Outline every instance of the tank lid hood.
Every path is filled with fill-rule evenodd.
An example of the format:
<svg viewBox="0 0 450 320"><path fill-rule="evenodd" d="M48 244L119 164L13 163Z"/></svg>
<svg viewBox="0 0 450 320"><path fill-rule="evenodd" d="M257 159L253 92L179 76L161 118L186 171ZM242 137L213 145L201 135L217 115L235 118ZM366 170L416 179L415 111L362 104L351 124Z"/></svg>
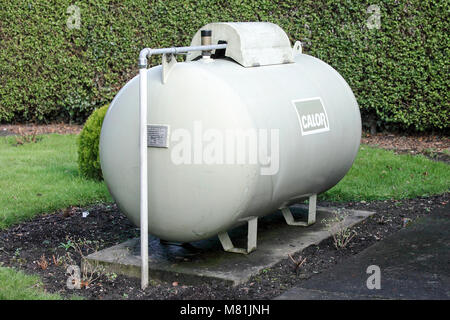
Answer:
<svg viewBox="0 0 450 320"><path fill-rule="evenodd" d="M212 34L211 44L216 44L226 42L227 44L225 55L245 67L253 67L289 63L294 63L293 53L289 39L285 32L278 25L267 22L222 22L220 23L211 23L204 26L196 32L191 42L191 46L197 46L201 45L201 30L211 30ZM186 61L190 61L201 55L200 51L193 51L188 53Z"/></svg>

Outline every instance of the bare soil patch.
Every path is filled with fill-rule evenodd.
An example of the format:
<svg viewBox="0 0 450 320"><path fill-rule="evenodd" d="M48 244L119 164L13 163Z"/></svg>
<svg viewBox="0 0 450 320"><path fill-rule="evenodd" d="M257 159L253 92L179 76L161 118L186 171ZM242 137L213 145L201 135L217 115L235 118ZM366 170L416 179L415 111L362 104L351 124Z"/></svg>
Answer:
<svg viewBox="0 0 450 320"><path fill-rule="evenodd" d="M448 163L450 162L450 137L437 135L402 135L398 134L382 133L374 135L370 135L369 133L362 133L361 143L389 150L393 150L397 153L404 154L422 154L433 160L442 161Z"/></svg>
<svg viewBox="0 0 450 320"><path fill-rule="evenodd" d="M30 124L0 124L0 136L17 135L35 135L56 133L59 134L78 134L84 126L75 124L56 123L44 125Z"/></svg>

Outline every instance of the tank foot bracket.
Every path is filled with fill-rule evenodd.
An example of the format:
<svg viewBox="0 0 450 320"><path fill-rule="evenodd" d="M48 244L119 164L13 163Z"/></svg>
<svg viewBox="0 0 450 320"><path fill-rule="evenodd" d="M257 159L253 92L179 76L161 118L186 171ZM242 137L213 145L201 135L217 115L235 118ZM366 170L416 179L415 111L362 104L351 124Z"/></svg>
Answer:
<svg viewBox="0 0 450 320"><path fill-rule="evenodd" d="M316 210L317 194L314 194L309 197L309 201L308 218L306 222L302 221L295 221L293 216L289 208L282 208L281 210L286 222L288 225L299 226L308 226L314 224L316 221Z"/></svg>
<svg viewBox="0 0 450 320"><path fill-rule="evenodd" d="M257 245L257 219L256 217L246 221L248 222L247 249L241 248L235 248L227 232L226 231L218 234L218 237L225 251L235 253L246 254L250 253L256 249Z"/></svg>

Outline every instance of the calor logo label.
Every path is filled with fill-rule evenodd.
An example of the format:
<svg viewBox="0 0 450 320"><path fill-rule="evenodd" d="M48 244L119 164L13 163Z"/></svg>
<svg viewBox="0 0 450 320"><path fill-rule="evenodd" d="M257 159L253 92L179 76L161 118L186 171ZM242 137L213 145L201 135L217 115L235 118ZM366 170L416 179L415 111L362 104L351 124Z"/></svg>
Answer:
<svg viewBox="0 0 450 320"><path fill-rule="evenodd" d="M298 122L299 120L302 135L307 135L330 131L329 120L323 103L321 97L315 97L311 98L297 100L293 100L292 102L298 117Z"/></svg>

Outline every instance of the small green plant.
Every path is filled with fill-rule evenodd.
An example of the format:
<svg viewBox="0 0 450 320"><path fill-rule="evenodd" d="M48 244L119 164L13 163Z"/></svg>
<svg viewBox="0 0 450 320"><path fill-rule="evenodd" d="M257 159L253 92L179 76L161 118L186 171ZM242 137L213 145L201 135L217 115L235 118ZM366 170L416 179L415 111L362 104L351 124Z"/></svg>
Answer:
<svg viewBox="0 0 450 320"><path fill-rule="evenodd" d="M21 265L25 264L26 263L26 259L21 257L22 248L16 248L16 249L12 258L11 259L12 262L17 263Z"/></svg>
<svg viewBox="0 0 450 320"><path fill-rule="evenodd" d="M114 272L110 273L106 272L108 273L105 273L105 276L109 279L107 280L114 281L117 277L118 275L115 273Z"/></svg>
<svg viewBox="0 0 450 320"><path fill-rule="evenodd" d="M333 238L333 244L337 250L341 249L345 249L350 242L357 234L357 232L347 227L343 223L347 215L342 209L338 209L334 212L334 216L328 219L323 219L322 221L326 226Z"/></svg>
<svg viewBox="0 0 450 320"><path fill-rule="evenodd" d="M14 255L14 257L19 258L21 253L22 248L16 248Z"/></svg>
<svg viewBox="0 0 450 320"><path fill-rule="evenodd" d="M100 164L99 151L99 142L101 129L105 115L109 106L107 105L95 110L87 120L78 138L78 165L80 173L85 177L97 180L102 180L103 177Z"/></svg>
<svg viewBox="0 0 450 320"><path fill-rule="evenodd" d="M70 266L78 265L77 261L83 261L80 270L80 288L84 288L88 289L92 284L104 276L110 281L114 281L117 277L117 273L108 273L103 265L97 262L89 261L86 257L89 253L98 251L101 243L101 241L94 240L80 239L77 240L68 236L66 245L70 243L70 247L73 248L73 252L67 252L59 264L66 269Z"/></svg>
<svg viewBox="0 0 450 320"><path fill-rule="evenodd" d="M68 239L67 242L63 243L63 242L60 243L59 247L64 248L67 252L70 248L71 249L75 248L74 243L73 244L72 240Z"/></svg>

